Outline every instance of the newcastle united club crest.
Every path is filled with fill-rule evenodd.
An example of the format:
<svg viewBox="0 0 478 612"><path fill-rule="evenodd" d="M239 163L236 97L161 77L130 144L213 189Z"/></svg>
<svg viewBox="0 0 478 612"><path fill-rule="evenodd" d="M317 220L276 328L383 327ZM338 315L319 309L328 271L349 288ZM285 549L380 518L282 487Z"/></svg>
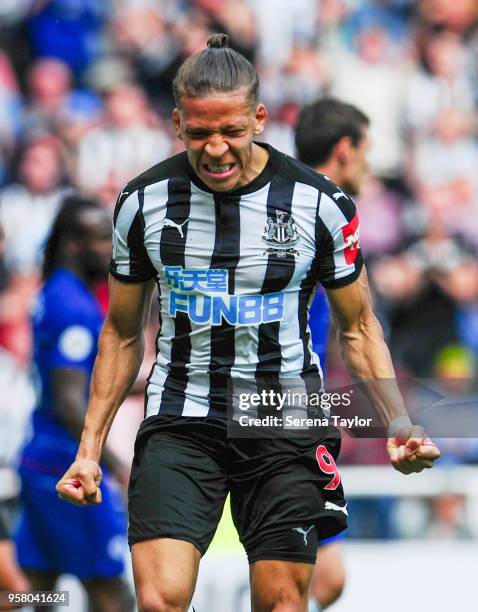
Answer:
<svg viewBox="0 0 478 612"><path fill-rule="evenodd" d="M268 247L263 254L266 255L274 254L278 257L283 258L289 255L298 255L298 251L294 248L301 239L297 231L293 217L284 211L276 210L276 220L269 216L267 220L267 225L262 236Z"/></svg>

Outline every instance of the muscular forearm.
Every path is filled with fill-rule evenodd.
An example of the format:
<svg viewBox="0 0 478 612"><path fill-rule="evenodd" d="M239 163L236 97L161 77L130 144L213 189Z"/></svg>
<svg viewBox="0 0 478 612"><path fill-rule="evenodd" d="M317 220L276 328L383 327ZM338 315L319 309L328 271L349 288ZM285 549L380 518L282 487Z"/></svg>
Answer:
<svg viewBox="0 0 478 612"><path fill-rule="evenodd" d="M119 334L112 324L107 321L104 326L100 337L98 354L94 368L90 390L90 399L80 443L76 458L87 458L99 461L108 433L117 411L135 380L137 376L142 360L144 351L144 344L142 335L123 337Z"/></svg>
<svg viewBox="0 0 478 612"><path fill-rule="evenodd" d="M372 308L366 271L363 267L357 280L341 288L327 290L328 299L339 331L340 343L344 360L350 372L372 404L383 423L388 429L387 451L391 461L396 469L406 474L419 471L431 467L440 454L436 447L431 448L422 428L418 426L413 426L409 418L400 392L396 380L390 353L384 341L382 330Z"/></svg>
<svg viewBox="0 0 478 612"><path fill-rule="evenodd" d="M349 371L373 405L384 425L388 426L391 422L400 417L407 417L407 412L395 378L395 374L389 350L385 343L381 327L375 316L371 313L367 318L361 319L359 323L354 329L340 332L339 337L344 361Z"/></svg>

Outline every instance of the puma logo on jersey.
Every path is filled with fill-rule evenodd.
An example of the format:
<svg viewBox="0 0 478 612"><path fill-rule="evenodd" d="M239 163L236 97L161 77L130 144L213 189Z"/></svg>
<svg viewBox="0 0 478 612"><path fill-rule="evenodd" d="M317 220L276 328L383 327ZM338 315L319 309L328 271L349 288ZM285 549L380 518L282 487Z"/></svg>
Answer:
<svg viewBox="0 0 478 612"><path fill-rule="evenodd" d="M339 189L337 192L333 193L332 198L336 201L342 197L349 199L348 198L348 197L343 191Z"/></svg>
<svg viewBox="0 0 478 612"><path fill-rule="evenodd" d="M328 510L333 510L342 512L347 516L348 516L347 505L347 503L342 507L333 503L334 502L326 501L325 504L325 509Z"/></svg>
<svg viewBox="0 0 478 612"><path fill-rule="evenodd" d="M184 238L183 230L183 226L190 220L186 219L183 223L179 224L178 224L172 220L167 218L165 218L163 223L163 227L171 227L176 229L179 233L181 238Z"/></svg>
<svg viewBox="0 0 478 612"><path fill-rule="evenodd" d="M296 531L302 535L304 540L304 545L307 546L308 540L308 535L310 531L314 528L314 525L312 525L308 530L304 530L304 529L300 527L291 529L294 531Z"/></svg>

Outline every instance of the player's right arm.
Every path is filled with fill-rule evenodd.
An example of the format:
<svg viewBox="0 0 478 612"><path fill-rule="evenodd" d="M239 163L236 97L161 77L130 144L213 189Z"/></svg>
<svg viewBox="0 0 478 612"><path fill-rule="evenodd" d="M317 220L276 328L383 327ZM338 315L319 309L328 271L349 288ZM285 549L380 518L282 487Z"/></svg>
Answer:
<svg viewBox="0 0 478 612"><path fill-rule="evenodd" d="M101 481L100 459L108 433L117 411L135 380L142 362L144 351L144 329L149 313L154 281L129 283L110 277L109 287L110 295L109 312L100 334L98 352L93 372L90 390L90 397L76 460L57 484L57 490L61 498L71 502L83 505L101 503L101 495L99 485Z"/></svg>
<svg viewBox="0 0 478 612"><path fill-rule="evenodd" d="M426 436L422 428L412 425L398 387L390 354L385 343L381 327L372 309L367 275L363 265L359 239L359 222L354 202L338 189L331 195L323 194L320 201L318 225L321 238L318 242L318 276L327 293L327 297L337 326L344 361L354 380L359 383L388 431L387 451L392 464L398 471L407 474L432 467L433 463L441 455L438 449Z"/></svg>

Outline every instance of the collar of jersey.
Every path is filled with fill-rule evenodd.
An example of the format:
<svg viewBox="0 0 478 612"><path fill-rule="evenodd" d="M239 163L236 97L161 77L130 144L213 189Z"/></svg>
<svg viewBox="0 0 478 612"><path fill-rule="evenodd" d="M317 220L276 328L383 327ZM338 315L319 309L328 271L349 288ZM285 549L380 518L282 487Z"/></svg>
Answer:
<svg viewBox="0 0 478 612"><path fill-rule="evenodd" d="M283 154L268 144L260 142L254 142L259 146L266 149L270 155L266 165L260 174L251 182L237 189L225 192L221 191L215 191L209 188L197 175L187 159L187 163L188 173L192 182L201 190L212 194L226 196L240 196L258 191L267 185L278 172L282 162Z"/></svg>

